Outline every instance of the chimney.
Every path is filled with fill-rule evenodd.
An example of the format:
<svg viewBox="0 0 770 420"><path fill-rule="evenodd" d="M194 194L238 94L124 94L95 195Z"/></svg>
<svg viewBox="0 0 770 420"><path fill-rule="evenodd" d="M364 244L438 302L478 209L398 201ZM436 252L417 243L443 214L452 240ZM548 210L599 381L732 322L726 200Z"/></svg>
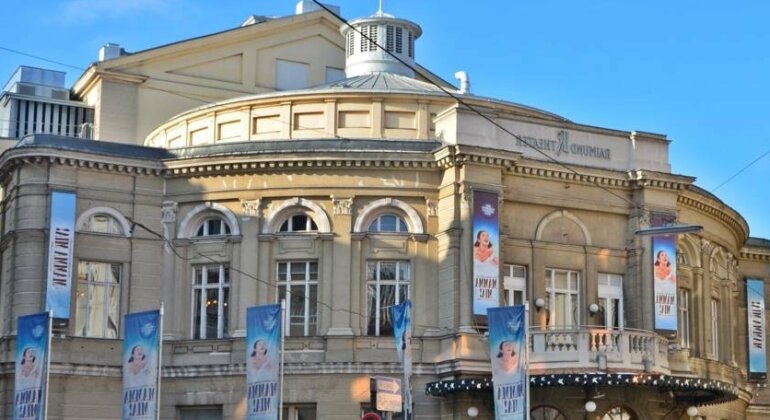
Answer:
<svg viewBox="0 0 770 420"><path fill-rule="evenodd" d="M318 10L322 10L322 8L312 1L308 0L300 0L297 4L295 8L295 14L298 15L313 12ZM338 6L327 4L323 4L328 8L338 15L340 14L340 7Z"/></svg>
<svg viewBox="0 0 770 420"><path fill-rule="evenodd" d="M119 44L113 43L108 43L99 49L98 61L103 61L112 59L117 58L125 54L125 49L121 48Z"/></svg>

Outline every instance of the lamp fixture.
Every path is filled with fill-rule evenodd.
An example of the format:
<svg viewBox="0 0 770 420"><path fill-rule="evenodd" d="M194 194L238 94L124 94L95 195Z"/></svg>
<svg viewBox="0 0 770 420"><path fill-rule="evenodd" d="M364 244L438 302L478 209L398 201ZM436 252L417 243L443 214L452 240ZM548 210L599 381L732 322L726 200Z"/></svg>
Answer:
<svg viewBox="0 0 770 420"><path fill-rule="evenodd" d="M467 413L469 417L474 418L478 416L479 412L478 408L474 406L472 406L468 408Z"/></svg>
<svg viewBox="0 0 770 420"><path fill-rule="evenodd" d="M653 227L640 229L634 232L637 235L654 235L677 234L693 233L702 231L704 226L696 225L680 225L672 224L658 227Z"/></svg>
<svg viewBox="0 0 770 420"><path fill-rule="evenodd" d="M585 404L585 411L589 413L592 413L596 411L597 407L596 403L592 400L588 400Z"/></svg>
<svg viewBox="0 0 770 420"><path fill-rule="evenodd" d="M536 308L538 311L544 307L545 303L545 302L543 298L537 298L536 300L535 298L534 304Z"/></svg>
<svg viewBox="0 0 770 420"><path fill-rule="evenodd" d="M698 411L697 407L693 406L689 406L686 410L686 414L691 418L692 418L698 415Z"/></svg>
<svg viewBox="0 0 770 420"><path fill-rule="evenodd" d="M590 313L593 314L594 314L599 311L599 306L595 303L591 303L588 308Z"/></svg>

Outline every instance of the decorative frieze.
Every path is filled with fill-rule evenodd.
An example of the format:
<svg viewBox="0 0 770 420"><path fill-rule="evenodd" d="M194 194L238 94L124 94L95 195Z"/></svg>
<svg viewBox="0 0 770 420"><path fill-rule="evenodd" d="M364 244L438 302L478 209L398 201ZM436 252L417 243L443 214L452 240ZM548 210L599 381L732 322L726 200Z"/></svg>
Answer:
<svg viewBox="0 0 770 420"><path fill-rule="evenodd" d="M244 219L248 219L252 217L260 217L260 199L256 199L254 200L241 200L241 205L243 217Z"/></svg>
<svg viewBox="0 0 770 420"><path fill-rule="evenodd" d="M336 198L332 195L331 198L333 205L333 215L352 215L352 210L353 198Z"/></svg>

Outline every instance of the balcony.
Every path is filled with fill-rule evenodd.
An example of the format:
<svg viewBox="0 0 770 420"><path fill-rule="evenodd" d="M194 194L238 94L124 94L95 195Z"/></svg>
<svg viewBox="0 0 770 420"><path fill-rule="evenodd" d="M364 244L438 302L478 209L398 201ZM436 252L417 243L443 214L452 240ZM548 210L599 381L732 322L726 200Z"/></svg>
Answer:
<svg viewBox="0 0 770 420"><path fill-rule="evenodd" d="M531 375L557 371L561 373L588 372L604 371L609 372L644 372L664 374L670 374L668 362L668 340L652 332L632 329L617 330L591 326L583 326L577 329L531 329L529 337L529 367Z"/></svg>

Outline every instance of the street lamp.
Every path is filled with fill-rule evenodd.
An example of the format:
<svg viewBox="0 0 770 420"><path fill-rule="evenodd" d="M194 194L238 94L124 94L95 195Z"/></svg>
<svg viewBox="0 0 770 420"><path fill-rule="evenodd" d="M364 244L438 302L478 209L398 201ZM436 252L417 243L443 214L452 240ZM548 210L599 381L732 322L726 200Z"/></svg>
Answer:
<svg viewBox="0 0 770 420"><path fill-rule="evenodd" d="M703 226L697 225L678 225L673 224L657 227L642 228L634 232L637 235L655 235L678 234L692 233L699 232L703 230Z"/></svg>

